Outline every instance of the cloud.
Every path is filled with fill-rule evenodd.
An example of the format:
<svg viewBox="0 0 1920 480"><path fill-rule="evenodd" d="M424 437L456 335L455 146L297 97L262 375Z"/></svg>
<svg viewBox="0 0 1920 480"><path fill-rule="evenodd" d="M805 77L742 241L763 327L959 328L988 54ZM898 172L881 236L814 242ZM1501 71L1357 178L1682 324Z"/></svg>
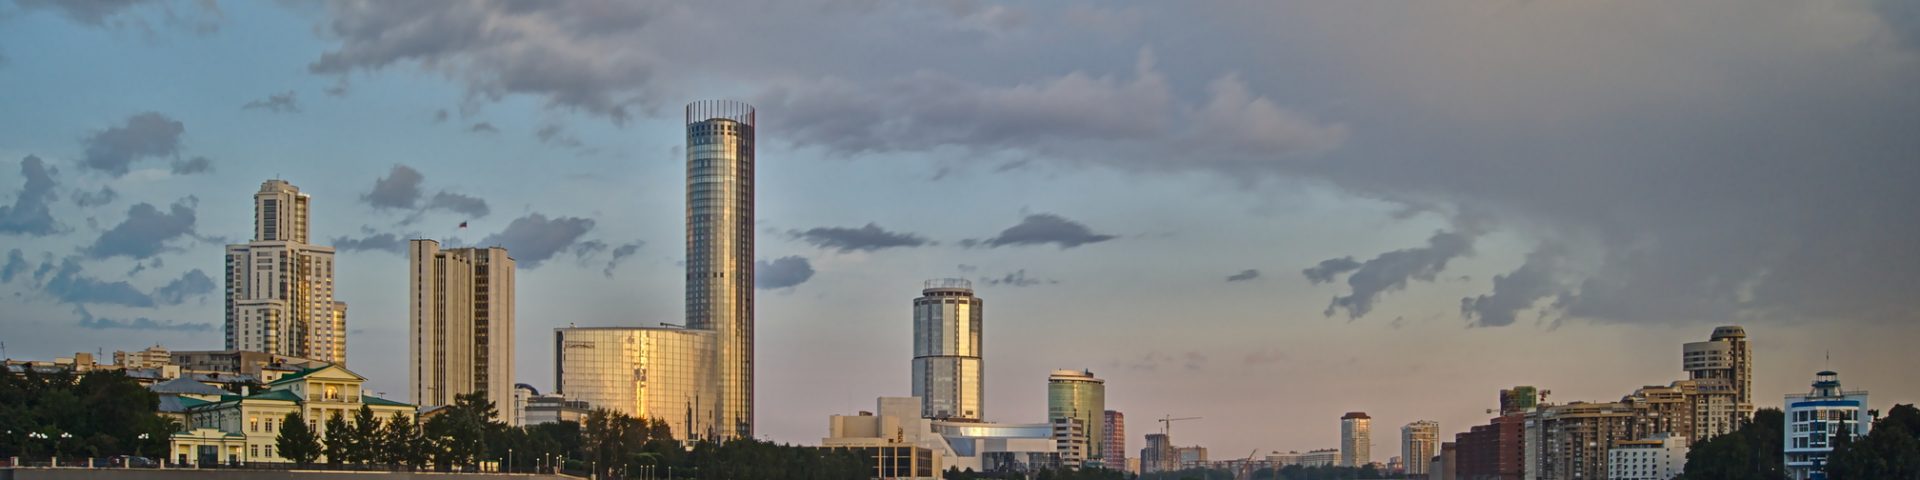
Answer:
<svg viewBox="0 0 1920 480"><path fill-rule="evenodd" d="M1236 282L1253 280L1259 278L1260 272L1255 269L1247 269L1229 276L1225 278L1227 282Z"/></svg>
<svg viewBox="0 0 1920 480"><path fill-rule="evenodd" d="M63 232L64 228L55 221L51 214L50 203L56 200L55 185L51 171L38 156L28 155L22 160L21 173L25 180L25 185L11 206L0 206L0 233L44 236Z"/></svg>
<svg viewBox="0 0 1920 480"><path fill-rule="evenodd" d="M413 168L403 165L396 165L391 168L388 177L376 179L371 191L361 198L377 208L413 209L422 195L420 186L424 179L423 175Z"/></svg>
<svg viewBox="0 0 1920 480"><path fill-rule="evenodd" d="M1494 327L1512 325L1518 312L1532 307L1538 300L1552 296L1563 291L1555 277L1558 265L1566 252L1559 245L1543 245L1528 255L1524 264L1514 271L1504 275L1496 275L1493 279L1494 289L1492 294L1461 298L1461 314L1472 325Z"/></svg>
<svg viewBox="0 0 1920 480"><path fill-rule="evenodd" d="M139 317L123 320L94 316L83 307L76 306L74 312L81 317L79 324L82 328L101 329L151 330L194 332L209 332L215 329L214 325L210 323L188 323L168 321L158 321L145 317Z"/></svg>
<svg viewBox="0 0 1920 480"><path fill-rule="evenodd" d="M821 248L834 249L842 253L858 251L873 251L898 247L918 247L931 243L925 238L911 233L886 231L872 222L857 228L841 227L817 227L803 231L793 231L789 234Z"/></svg>
<svg viewBox="0 0 1920 480"><path fill-rule="evenodd" d="M27 271L31 266L25 258L23 253L20 249L16 248L9 251L7 261L3 267L0 267L0 283L6 283L10 282L17 276L22 273Z"/></svg>
<svg viewBox="0 0 1920 480"><path fill-rule="evenodd" d="M986 285L995 286L1002 285L1016 287L1023 287L1034 286L1044 284L1056 284L1060 283L1058 280L1029 277L1023 268L999 277L983 277L979 280Z"/></svg>
<svg viewBox="0 0 1920 480"><path fill-rule="evenodd" d="M166 23L187 27L199 33L210 33L218 29L218 21L222 14L215 2L208 1L194 2L198 9L188 10L188 14L199 13L206 15L200 18L190 18L173 8L173 2L162 0L103 0L81 1L47 0L16 0L16 4L25 10L46 9L54 10L70 20L86 26L105 28L133 28L152 33L152 27L146 18L134 12L143 5L157 5L162 11L162 20Z"/></svg>
<svg viewBox="0 0 1920 480"><path fill-rule="evenodd" d="M566 132L564 128L557 124L549 124L543 126L536 130L535 136L541 143L568 148L579 148L584 146L583 142L571 134Z"/></svg>
<svg viewBox="0 0 1920 480"><path fill-rule="evenodd" d="M353 238L345 236L335 237L331 242L332 246L340 251L384 251L397 254L405 254L407 249L407 241L396 234L390 233L378 233L359 238Z"/></svg>
<svg viewBox="0 0 1920 480"><path fill-rule="evenodd" d="M1055 244L1062 250L1088 244L1103 242L1117 237L1110 235L1093 233L1086 225L1054 214L1043 213L1028 215L1019 223L1002 231L999 235L985 240L968 239L961 242L965 246L983 246L989 248L1005 246L1018 246Z"/></svg>
<svg viewBox="0 0 1920 480"><path fill-rule="evenodd" d="M172 156L178 154L180 147L180 138L184 131L184 124L165 115L155 112L144 112L130 117L121 125L93 133L82 142L86 152L81 166L105 172L116 177L124 175L128 172L132 163L145 158Z"/></svg>
<svg viewBox="0 0 1920 480"><path fill-rule="evenodd" d="M468 132L475 133L483 133L490 134L499 132L499 129L494 126L489 122L481 122L470 125L467 129Z"/></svg>
<svg viewBox="0 0 1920 480"><path fill-rule="evenodd" d="M179 305L191 298L203 296L215 291L216 286L209 276L199 269L193 269L180 277L155 290L151 296L158 304L167 305Z"/></svg>
<svg viewBox="0 0 1920 480"><path fill-rule="evenodd" d="M1248 353L1243 359L1242 363L1249 366L1264 365L1277 363L1285 361L1290 358L1285 352L1272 350L1261 350Z"/></svg>
<svg viewBox="0 0 1920 480"><path fill-rule="evenodd" d="M603 270L604 275L611 278L614 270L622 260L636 253L644 245L643 241L637 240L617 247L612 250L610 259Z"/></svg>
<svg viewBox="0 0 1920 480"><path fill-rule="evenodd" d="M71 197L75 204L81 207L87 207L102 206L111 203L118 198L118 193L109 186L103 186L96 192L89 192L81 191L73 193Z"/></svg>
<svg viewBox="0 0 1920 480"><path fill-rule="evenodd" d="M276 113L297 113L301 111L297 99L296 92L290 90L277 94L273 94L266 98L253 100L243 105L244 110L260 109Z"/></svg>
<svg viewBox="0 0 1920 480"><path fill-rule="evenodd" d="M85 249L85 253L91 258L104 258L123 255L136 259L144 259L154 256L167 248L166 243L176 238L192 233L196 218L194 209L198 199L190 196L173 203L165 213L151 204L143 202L130 207L126 219L97 238L93 244Z"/></svg>
<svg viewBox="0 0 1920 480"><path fill-rule="evenodd" d="M1151 372L1159 370L1164 367L1178 366L1188 371L1198 371L1204 369L1208 360L1207 354L1196 351L1189 351L1177 356L1165 354L1160 352L1149 352L1134 360L1114 362L1113 366L1130 370Z"/></svg>
<svg viewBox="0 0 1920 480"><path fill-rule="evenodd" d="M1338 275L1358 269L1363 265L1349 256L1324 260L1315 266L1302 270L1303 275L1313 284L1329 283L1337 280Z"/></svg>
<svg viewBox="0 0 1920 480"><path fill-rule="evenodd" d="M551 258L574 247L581 237L594 228L595 222L590 219L574 217L561 217L550 219L541 213L533 213L514 220L502 231L482 239L478 245L497 245L507 248L519 266L532 269Z"/></svg>
<svg viewBox="0 0 1920 480"><path fill-rule="evenodd" d="M756 262L755 279L756 287L762 289L778 289L795 287L809 280L815 272L806 258L798 256L785 256L769 262L764 260Z"/></svg>
<svg viewBox="0 0 1920 480"><path fill-rule="evenodd" d="M449 192L441 191L427 202L425 209L441 209L464 214L475 218L487 216L491 211L484 199Z"/></svg>
<svg viewBox="0 0 1920 480"><path fill-rule="evenodd" d="M206 173L210 173L214 170L209 158L202 156L197 156L185 159L176 159L171 165L171 172L176 175L188 175Z"/></svg>
<svg viewBox="0 0 1920 480"><path fill-rule="evenodd" d="M68 257L60 262L59 266L45 285L45 292L64 303L81 304L106 304L136 307L152 307L157 304L152 297L125 281L103 281L83 275L81 266L77 257Z"/></svg>
<svg viewBox="0 0 1920 480"><path fill-rule="evenodd" d="M1432 281L1438 273L1444 270L1448 261L1459 256L1471 254L1474 237L1463 233L1440 231L1429 238L1427 246L1397 250L1383 253L1364 263L1346 279L1351 290L1349 295L1335 297L1324 312L1325 316L1332 316L1336 309L1345 309L1351 319L1367 315L1380 293L1404 289L1410 279L1415 280ZM1314 278L1310 268L1308 278Z"/></svg>
<svg viewBox="0 0 1920 480"><path fill-rule="evenodd" d="M1212 98L1194 115L1198 126L1198 140L1209 145L1224 145L1238 152L1262 155L1308 154L1329 151L1344 144L1349 134L1346 126L1339 124L1326 124L1281 107L1266 97L1254 95L1238 76L1228 75L1215 80L1207 86Z"/></svg>

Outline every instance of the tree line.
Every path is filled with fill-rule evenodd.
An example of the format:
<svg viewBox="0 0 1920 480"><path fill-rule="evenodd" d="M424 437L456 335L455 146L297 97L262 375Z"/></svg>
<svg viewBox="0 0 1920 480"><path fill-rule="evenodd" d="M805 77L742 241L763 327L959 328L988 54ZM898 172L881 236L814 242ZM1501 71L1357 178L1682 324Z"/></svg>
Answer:
<svg viewBox="0 0 1920 480"><path fill-rule="evenodd" d="M158 396L119 371L96 371L77 376L71 372L41 373L29 367L23 373L0 372L0 457L44 458L52 456L97 458L113 456L164 453L168 444L168 436L179 429L179 424L157 414Z"/></svg>
<svg viewBox="0 0 1920 480"><path fill-rule="evenodd" d="M1894 406L1885 417L1876 418L1867 436L1854 439L1850 425L1841 429L1824 469L1829 480L1872 480L1887 479L1920 480L1920 410L1908 404ZM1782 480L1788 478L1784 460L1784 442L1785 414L1778 409L1762 409L1734 432L1711 438L1696 444L1689 451L1683 480Z"/></svg>
<svg viewBox="0 0 1920 480"><path fill-rule="evenodd" d="M563 422L513 427L497 420L496 408L480 393L457 396L455 403L431 415L423 423L399 414L382 421L365 405L349 420L336 415L325 420L325 435L312 431L298 411L287 416L276 440L280 455L300 465L311 465L323 456L330 466L381 467L394 470L431 468L442 471L474 471L485 462L500 470L527 471L544 468L596 474L603 478L675 478L708 479L749 478L815 480L871 477L871 465L854 453L775 444L746 439L723 442L696 442L690 446L674 440L665 421L636 418L606 409L594 409L580 422Z"/></svg>

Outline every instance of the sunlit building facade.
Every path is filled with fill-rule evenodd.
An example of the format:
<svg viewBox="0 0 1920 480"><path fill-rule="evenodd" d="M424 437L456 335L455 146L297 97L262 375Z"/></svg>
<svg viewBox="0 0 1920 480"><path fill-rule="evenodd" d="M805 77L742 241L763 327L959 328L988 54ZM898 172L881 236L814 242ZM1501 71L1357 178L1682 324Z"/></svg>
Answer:
<svg viewBox="0 0 1920 480"><path fill-rule="evenodd" d="M979 421L985 419L984 400L984 367L982 355L983 317L983 301L975 296L970 282L963 279L937 279L925 282L922 296L914 299L914 349L912 386L914 395L923 401L922 414L924 418Z"/></svg>
<svg viewBox="0 0 1920 480"><path fill-rule="evenodd" d="M593 407L609 409L637 417L662 420L668 423L676 439L687 440L728 438L728 429L714 423L719 406L716 382L707 366L716 349L717 333L712 331L659 327L599 327L595 328L560 328L555 331L557 393L567 401L584 401Z"/></svg>
<svg viewBox="0 0 1920 480"><path fill-rule="evenodd" d="M1341 419L1341 456L1343 466L1358 467L1363 466L1371 462L1370 449L1371 449L1370 418L1365 412L1348 412Z"/></svg>
<svg viewBox="0 0 1920 480"><path fill-rule="evenodd" d="M1108 409L1104 414L1104 421L1102 427L1104 437L1103 444L1102 463L1107 469L1122 470L1128 463L1128 457L1126 453L1126 435L1124 415L1120 412Z"/></svg>
<svg viewBox="0 0 1920 480"><path fill-rule="evenodd" d="M458 395L481 392L498 407L515 405L513 394L515 261L501 247L441 249L438 241L423 239L409 241L409 382L413 403L426 406L452 405ZM521 425L516 415L501 415L511 425Z"/></svg>
<svg viewBox="0 0 1920 480"><path fill-rule="evenodd" d="M699 101L686 106L686 325L690 329L713 331L713 378L717 383L716 425L722 438L749 438L753 437L754 401L754 270L755 264L754 195L755 112L752 106L738 101Z"/></svg>
<svg viewBox="0 0 1920 480"><path fill-rule="evenodd" d="M1104 380L1095 377L1089 370L1055 370L1049 377L1048 393L1049 423L1062 419L1071 419L1084 426L1084 431L1088 444L1084 451L1087 458L1073 459L1063 457L1061 461L1069 463L1098 463L1105 447L1103 425L1105 406L1104 396L1105 390ZM1072 443L1072 438L1056 438L1063 443Z"/></svg>
<svg viewBox="0 0 1920 480"><path fill-rule="evenodd" d="M251 243L227 245L225 256L225 349L260 352L318 360L338 364L346 364L346 304L334 299L334 249L309 244L310 197L288 182L279 179L265 181L255 196L255 234Z"/></svg>
<svg viewBox="0 0 1920 480"><path fill-rule="evenodd" d="M1410 475L1425 475L1429 466L1427 460L1434 456L1437 451L1439 435L1439 423L1428 420L1423 420L1410 423L1402 427L1402 440L1401 457L1405 463L1406 473Z"/></svg>

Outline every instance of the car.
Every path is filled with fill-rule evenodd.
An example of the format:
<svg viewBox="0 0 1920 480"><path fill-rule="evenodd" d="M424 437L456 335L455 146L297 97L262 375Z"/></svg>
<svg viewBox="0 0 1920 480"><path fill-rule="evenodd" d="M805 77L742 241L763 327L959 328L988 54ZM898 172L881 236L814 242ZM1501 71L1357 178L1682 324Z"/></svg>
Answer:
<svg viewBox="0 0 1920 480"><path fill-rule="evenodd" d="M112 456L111 463L114 467L129 468L152 468L157 466L157 461L146 457L136 456L122 455L113 457Z"/></svg>

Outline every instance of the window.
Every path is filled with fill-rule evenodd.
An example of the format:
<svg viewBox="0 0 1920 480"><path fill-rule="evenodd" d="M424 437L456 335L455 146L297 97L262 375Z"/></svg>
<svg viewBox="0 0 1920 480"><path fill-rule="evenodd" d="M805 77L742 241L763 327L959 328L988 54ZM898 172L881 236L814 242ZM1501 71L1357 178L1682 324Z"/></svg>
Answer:
<svg viewBox="0 0 1920 480"><path fill-rule="evenodd" d="M249 457L260 457L260 449L258 445L249 445Z"/></svg>
<svg viewBox="0 0 1920 480"><path fill-rule="evenodd" d="M274 445L270 444L265 446L265 457L271 457L275 456L274 449Z"/></svg>
<svg viewBox="0 0 1920 480"><path fill-rule="evenodd" d="M251 432L260 432L260 423L258 417L249 417L249 427Z"/></svg>

